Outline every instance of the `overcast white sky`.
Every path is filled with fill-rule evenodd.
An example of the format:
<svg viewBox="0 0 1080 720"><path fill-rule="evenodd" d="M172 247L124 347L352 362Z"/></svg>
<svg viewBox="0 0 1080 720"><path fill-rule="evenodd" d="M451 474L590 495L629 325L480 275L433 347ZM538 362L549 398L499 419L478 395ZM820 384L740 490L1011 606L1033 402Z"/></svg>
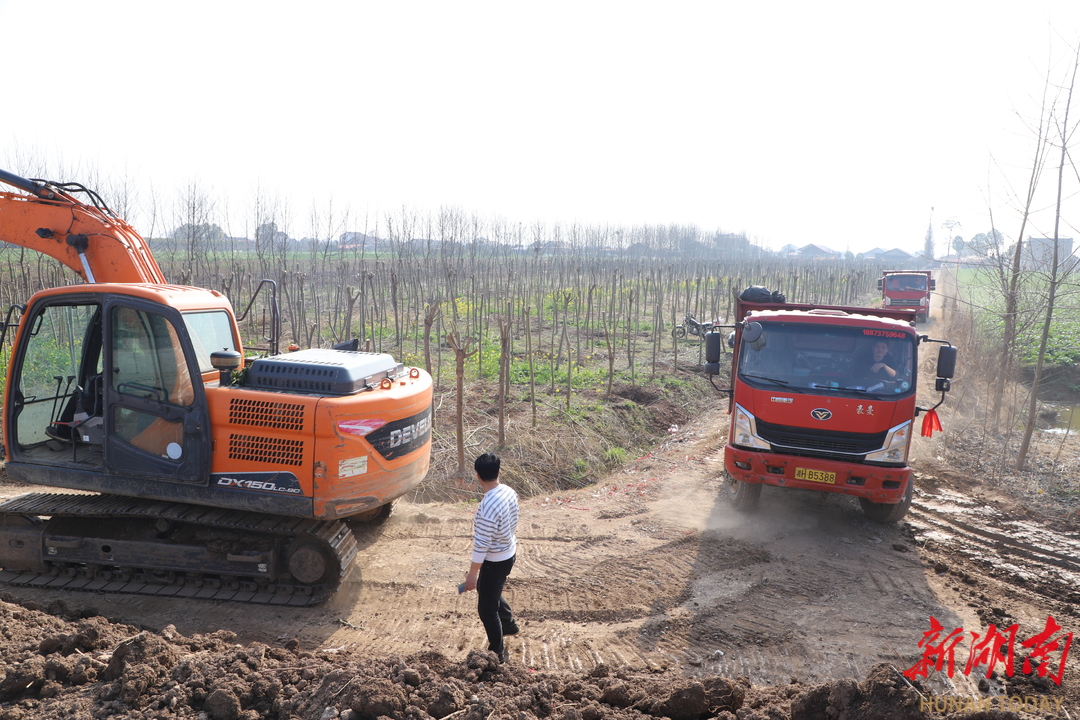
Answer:
<svg viewBox="0 0 1080 720"><path fill-rule="evenodd" d="M1035 142L1031 122L1041 109L1045 78L1067 80L1080 30L1080 2L1073 0L850 2L473 2L71 1L0 0L0 43L6 62L0 117L0 168L30 175L48 167L50 179L87 182L91 174L134 179L145 204L152 191L163 204L191 181L216 194L233 215L228 230L238 233L257 193L289 204L291 236L305 236L311 204L362 217L409 209L425 212L448 206L515 223L694 224L706 230L741 231L770 248L815 242L856 253L877 246L920 250L930 222L944 253L950 217L963 237L990 230L989 206L999 229L1012 239L1019 230L1019 214L1007 195L1025 189ZM1071 172L1062 235L1080 238L1080 180ZM1056 169L1043 176L1049 203ZM1054 232L1044 215L1033 234Z"/></svg>

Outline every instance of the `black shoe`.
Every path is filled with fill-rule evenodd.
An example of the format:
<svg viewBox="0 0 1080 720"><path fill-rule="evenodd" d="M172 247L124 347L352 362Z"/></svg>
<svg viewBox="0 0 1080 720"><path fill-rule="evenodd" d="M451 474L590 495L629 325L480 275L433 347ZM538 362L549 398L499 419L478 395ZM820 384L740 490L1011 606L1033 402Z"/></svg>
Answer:
<svg viewBox="0 0 1080 720"><path fill-rule="evenodd" d="M515 621L511 620L510 622L502 625L502 635L507 636L515 635L519 633L519 626Z"/></svg>
<svg viewBox="0 0 1080 720"><path fill-rule="evenodd" d="M503 664L509 662L509 653L507 647L504 645L502 649L497 653L500 663Z"/></svg>

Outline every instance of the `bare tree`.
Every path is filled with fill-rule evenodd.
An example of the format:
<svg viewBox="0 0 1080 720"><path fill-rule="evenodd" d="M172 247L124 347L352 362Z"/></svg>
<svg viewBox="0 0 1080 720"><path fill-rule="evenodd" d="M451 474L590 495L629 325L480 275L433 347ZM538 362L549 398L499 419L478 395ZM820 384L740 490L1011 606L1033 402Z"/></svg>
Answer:
<svg viewBox="0 0 1080 720"><path fill-rule="evenodd" d="M1053 318L1055 299L1060 281L1059 260L1059 239L1064 172L1068 157L1069 142L1076 127L1069 127L1069 117L1072 95L1075 85L1077 69L1080 65L1080 47L1074 56L1074 63L1065 101L1062 119L1057 125L1058 136L1061 143L1060 148L1052 255L1048 296L1032 387L1030 393L1027 421L1016 463L1016 469L1023 470L1035 424L1039 385L1041 380L1050 330Z"/></svg>
<svg viewBox="0 0 1080 720"><path fill-rule="evenodd" d="M459 334L453 332L446 335L447 342L455 353L456 383L456 402L455 421L458 477L462 479L467 478L467 470L464 449L464 386L465 360L477 353L478 350L468 351L473 338L466 338L462 341Z"/></svg>

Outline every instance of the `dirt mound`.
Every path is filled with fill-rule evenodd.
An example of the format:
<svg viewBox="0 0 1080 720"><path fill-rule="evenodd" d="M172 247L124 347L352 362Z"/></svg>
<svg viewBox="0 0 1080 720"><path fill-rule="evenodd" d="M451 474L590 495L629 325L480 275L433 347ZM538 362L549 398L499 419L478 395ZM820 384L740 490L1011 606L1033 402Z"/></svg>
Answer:
<svg viewBox="0 0 1080 720"><path fill-rule="evenodd" d="M613 396L624 399L645 410L644 423L651 434L660 435L672 428L676 428L689 420L691 416L687 409L662 396L659 392L648 387L624 384L613 387ZM622 411L624 419L628 406L616 406L616 411Z"/></svg>
<svg viewBox="0 0 1080 720"><path fill-rule="evenodd" d="M280 647L235 644L229 631L184 638L171 625L158 633L111 622L101 617L63 619L34 608L0 601L0 631L8 640L0 654L0 720L51 718L202 718L206 720L307 719L374 720L378 718L457 720L556 718L563 720L647 720L654 717L675 720L754 720L848 718L864 720L916 720L929 717L925 697L889 664L876 665L862 683L849 678L811 686L794 680L786 686L755 687L746 678L700 677L636 673L600 665L582 673L540 673L515 662L500 664L492 652L472 651L458 661L433 651L406 656L371 657L333 650L305 651L295 639ZM951 714L958 719L975 715Z"/></svg>

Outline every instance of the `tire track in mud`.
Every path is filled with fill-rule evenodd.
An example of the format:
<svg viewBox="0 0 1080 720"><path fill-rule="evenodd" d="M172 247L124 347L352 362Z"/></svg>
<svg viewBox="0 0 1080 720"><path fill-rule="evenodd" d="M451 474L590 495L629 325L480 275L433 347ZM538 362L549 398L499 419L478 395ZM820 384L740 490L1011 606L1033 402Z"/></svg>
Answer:
<svg viewBox="0 0 1080 720"><path fill-rule="evenodd" d="M668 581L673 576L689 575L696 561L697 543L683 538L672 543L650 538L618 538L586 523L573 527L525 522L519 529L519 557L505 593L525 631L508 642L512 653L531 666L551 670L587 669L601 663L638 667L656 663L633 642L619 638L618 631L659 612L666 612L685 600L686 586ZM429 583L399 583L384 574L394 565L377 556L361 559L364 593L381 586L381 592L399 592L397 607L403 616L421 612L421 608L450 607L419 624L393 615L372 632L359 632L351 639L353 647L377 649L398 638L402 649L422 640L464 651L484 644L482 631L475 615L475 594L449 597L444 589L457 582L467 562L471 536L471 516L441 522L434 528L407 523L387 528L378 541L381 557L398 555L398 546L410 548L407 553L429 557ZM350 624L370 630L370 622L358 617L349 619ZM366 606L362 595L356 607Z"/></svg>
<svg viewBox="0 0 1080 720"><path fill-rule="evenodd" d="M507 640L512 659L537 670L581 671L602 663L628 669L672 669L688 675L747 676L760 685L788 681L793 675L813 682L863 676L876 662L887 661L904 670L920 658L917 644L932 614L946 626L960 626L972 595L940 594L942 584L966 587L959 576L944 583L932 568L938 561L970 576L996 571L1004 575L1030 574L1028 585L1013 584L990 600L975 598L988 611L1003 598L1019 608L1038 578L1045 604L1077 604L1061 588L1078 588L1073 576L1080 553L1076 534L1049 535L1038 522L995 515L967 496L919 489L910 524L880 525L867 520L852 497L765 487L759 512L747 516L729 508L719 478L722 438L714 432L718 417L704 415L664 446L599 484L562 498L523 498L518 561L507 587L507 598L519 615L522 633ZM375 656L409 656L429 649L454 658L487 644L475 610L476 595L455 592L468 566L474 501L442 504L401 503L397 513L381 526L355 532L360 550L352 572L337 595L317 608L252 609L239 604L148 598L135 604L115 596L69 592L60 596L72 608L95 606L107 617L155 629L173 623L185 636L225 629L238 633L237 641L276 644L298 638L304 648L349 648ZM19 595L46 605L59 596L54 592L27 589Z"/></svg>
<svg viewBox="0 0 1080 720"><path fill-rule="evenodd" d="M766 495L756 523L749 523L749 539L770 554L769 562L744 578L732 573L701 576L700 584L733 589L742 581L743 589L715 607L699 613L694 635L713 642L701 648L708 661L702 664L711 674L746 674L756 682L778 683L794 676L815 679L847 675L858 677L878 661L901 664L900 654L913 648L928 614L941 611L922 579L922 566L912 554L906 555L893 548L904 540L898 528L886 528L866 522L847 498L833 498L824 503L811 495L777 492ZM724 612L734 606L737 612Z"/></svg>
<svg viewBox="0 0 1080 720"><path fill-rule="evenodd" d="M523 622L524 633L508 641L513 658L542 670L581 670L603 663L634 668L678 667L690 674L748 675L756 682L787 681L792 675L817 679L839 674L858 676L882 659L898 663L896 648L915 645L929 614L942 614L924 584L922 567L914 553L902 555L892 545L903 538L900 529L870 524L847 498L822 500L814 494L777 492L758 516L742 516L731 511L708 482L694 476L666 485L646 510L623 513L590 503L590 515L524 506L518 563L508 585L507 597ZM411 553L426 556L434 587L450 587L463 571L470 541L471 517L464 513L452 519L444 517L435 528L410 524L391 525L379 538L380 555L364 559L364 583L404 593L397 605L409 615L439 605L450 608L421 624L393 618L371 636L356 632L350 640L376 652L392 644L398 653L425 642L441 650L464 651L484 644L473 596L448 598L445 591L393 582L383 574L387 556ZM659 511L665 496L689 491L709 499L696 513Z"/></svg>
<svg viewBox="0 0 1080 720"><path fill-rule="evenodd" d="M1077 617L1080 603L1080 531L1058 530L1037 521L1013 518L1000 510L970 497L947 490L921 493L913 505L909 516L923 550L934 562L934 570L940 574L950 574L969 586L993 584L995 591L1027 604L1036 601L1061 613ZM983 608L979 616L985 621L994 619Z"/></svg>

